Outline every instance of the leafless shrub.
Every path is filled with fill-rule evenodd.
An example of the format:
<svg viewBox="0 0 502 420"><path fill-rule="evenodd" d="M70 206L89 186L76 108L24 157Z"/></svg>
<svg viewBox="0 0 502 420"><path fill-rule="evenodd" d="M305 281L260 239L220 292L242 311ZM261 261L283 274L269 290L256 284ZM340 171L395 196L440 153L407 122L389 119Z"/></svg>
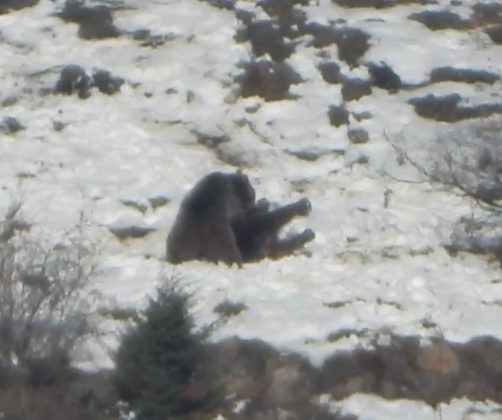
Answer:
<svg viewBox="0 0 502 420"><path fill-rule="evenodd" d="M33 237L26 230L28 225L19 218L19 206L12 206L0 226L0 363L5 367L27 373L27 380L34 385L44 385L48 382L57 381L68 368L71 354L79 343L96 329L93 320L92 304L97 297L97 293L91 289L91 281L95 271L95 265L92 249L84 242L81 233L69 233L60 240L52 241Z"/></svg>
<svg viewBox="0 0 502 420"><path fill-rule="evenodd" d="M419 142L415 144L404 136L392 139L387 137L399 157L400 162L409 164L414 167L424 180L440 184L465 197L471 201L472 213L467 217L461 218L454 227L450 243L446 248L451 251L465 251L477 253L491 253L502 259L502 230L501 226L502 212L502 120L491 120L489 121L479 121L455 125L450 129L438 134L429 145Z"/></svg>

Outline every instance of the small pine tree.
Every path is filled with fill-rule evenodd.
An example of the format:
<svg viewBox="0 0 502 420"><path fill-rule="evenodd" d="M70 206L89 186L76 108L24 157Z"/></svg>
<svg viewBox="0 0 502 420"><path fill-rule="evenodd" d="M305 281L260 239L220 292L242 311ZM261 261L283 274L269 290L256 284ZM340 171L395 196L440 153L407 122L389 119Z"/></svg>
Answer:
<svg viewBox="0 0 502 420"><path fill-rule="evenodd" d="M187 388L203 366L203 345L205 332L194 332L194 322L188 311L188 295L174 286L164 290L158 290L156 299L151 299L142 319L123 337L116 356L116 365L115 382L121 399L128 402L131 408L136 411L138 419L152 420L170 418L181 415L193 409L194 402Z"/></svg>

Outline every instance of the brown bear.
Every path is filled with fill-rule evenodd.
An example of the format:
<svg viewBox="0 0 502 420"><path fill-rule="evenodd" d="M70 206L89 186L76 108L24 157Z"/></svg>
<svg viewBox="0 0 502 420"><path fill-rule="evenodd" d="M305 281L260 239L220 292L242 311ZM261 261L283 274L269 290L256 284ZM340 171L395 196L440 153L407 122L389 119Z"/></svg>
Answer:
<svg viewBox="0 0 502 420"><path fill-rule="evenodd" d="M300 234L292 235L284 239L279 238L279 230L294 217L307 215L311 209L310 200L304 199L282 207L271 209L270 203L266 200L255 201L255 191L246 175L240 172L230 173L215 172L206 176L198 182L182 201L177 217L167 239L167 260L175 264L190 260L204 260L214 262L223 262L230 265L236 262L240 267L243 262L255 261L266 258L278 258L291 254L306 243L314 239L314 233L309 228Z"/></svg>

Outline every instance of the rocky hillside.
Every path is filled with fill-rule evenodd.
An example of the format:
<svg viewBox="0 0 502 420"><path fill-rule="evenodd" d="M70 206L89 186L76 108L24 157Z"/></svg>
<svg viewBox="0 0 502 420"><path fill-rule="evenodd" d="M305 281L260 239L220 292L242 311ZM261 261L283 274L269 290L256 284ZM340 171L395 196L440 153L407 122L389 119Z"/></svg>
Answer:
<svg viewBox="0 0 502 420"><path fill-rule="evenodd" d="M501 122L502 106L502 4L496 1L392 0L130 0L118 1L0 0L0 213L5 214L12 201L22 202L21 212L33 235L58 236L77 226L100 247L97 286L104 297L100 309L107 345L92 343L75 357L75 363L86 368L109 367L123 322L108 315L119 310L138 311L161 282L160 271L180 280L194 296L194 315L199 326L213 324L214 365L229 394L228 406L199 416L272 419L323 418L399 419L406 418L500 418L502 403L502 324L500 205L502 194ZM196 262L173 266L164 261L166 237L183 196L197 180L212 170L233 171L239 169L248 174L259 196L281 204L306 196L312 201L313 213L292 228L312 227L317 236L306 252L277 261L264 261L239 268Z"/></svg>

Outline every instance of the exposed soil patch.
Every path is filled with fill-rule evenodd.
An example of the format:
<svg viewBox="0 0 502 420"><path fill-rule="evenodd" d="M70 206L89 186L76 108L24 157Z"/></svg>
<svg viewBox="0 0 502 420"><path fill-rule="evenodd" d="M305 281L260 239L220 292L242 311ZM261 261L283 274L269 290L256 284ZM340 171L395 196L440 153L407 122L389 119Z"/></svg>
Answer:
<svg viewBox="0 0 502 420"><path fill-rule="evenodd" d="M324 62L319 64L318 68L325 82L332 84L337 84L342 81L342 77L339 65L335 62Z"/></svg>
<svg viewBox="0 0 502 420"><path fill-rule="evenodd" d="M369 140L369 136L368 132L364 129L360 128L353 128L348 130L347 134L350 141L354 144L364 144L368 142Z"/></svg>
<svg viewBox="0 0 502 420"><path fill-rule="evenodd" d="M502 25L497 25L489 28L485 31L493 42L497 44L502 45Z"/></svg>
<svg viewBox="0 0 502 420"><path fill-rule="evenodd" d="M443 30L448 29L463 30L467 29L471 26L471 22L469 20L465 20L460 16L455 13L448 10L436 11L426 10L426 11L415 13L409 16L409 19L417 21L421 23L431 30Z"/></svg>
<svg viewBox="0 0 502 420"><path fill-rule="evenodd" d="M297 28L306 22L306 13L294 6L304 6L309 4L310 0L264 0L257 2L272 20L273 19L278 25L282 33L290 38L295 38L300 35Z"/></svg>
<svg viewBox="0 0 502 420"><path fill-rule="evenodd" d="M127 227L109 227L110 232L120 240L135 239L143 238L156 229L142 226L129 226Z"/></svg>
<svg viewBox="0 0 502 420"><path fill-rule="evenodd" d="M286 150L287 154L294 156L299 159L309 162L314 162L324 156L330 155L335 156L345 156L345 149L326 149L314 147L305 148L305 149L297 150ZM304 183L300 181L294 185L297 192L304 192Z"/></svg>
<svg viewBox="0 0 502 420"><path fill-rule="evenodd" d="M473 15L472 19L478 26L484 24L489 24L502 23L502 4L493 2L494 3L477 3L472 7Z"/></svg>
<svg viewBox="0 0 502 420"><path fill-rule="evenodd" d="M67 65L61 70L59 78L53 90L55 94L61 94L68 95L77 94L81 100L90 97L92 87L97 87L100 92L108 95L112 95L120 91L121 87L125 80L114 76L109 72L105 70L96 70L91 78L81 66L77 65Z"/></svg>
<svg viewBox="0 0 502 420"><path fill-rule="evenodd" d="M58 16L62 19L68 22L78 23L80 25L78 35L83 39L101 39L105 38L116 37L120 35L120 31L114 26L111 9L105 6L86 7L83 2L76 0L67 0L67 1Z"/></svg>
<svg viewBox="0 0 502 420"><path fill-rule="evenodd" d="M377 8L375 9L389 8L401 5L412 4L420 4L424 5L429 4L434 4L437 2L433 0L332 0L332 2L342 7L351 8Z"/></svg>
<svg viewBox="0 0 502 420"><path fill-rule="evenodd" d="M343 105L337 106L333 105L329 107L328 113L328 117L331 125L338 127L342 125L349 125L349 116L350 114Z"/></svg>
<svg viewBox="0 0 502 420"><path fill-rule="evenodd" d="M35 6L37 3L38 5L39 0L2 0L0 3L0 15L3 14L7 13L11 10L19 10L23 8Z"/></svg>
<svg viewBox="0 0 502 420"><path fill-rule="evenodd" d="M379 88L389 91L390 93L394 93L401 89L403 86L402 82L400 78L392 69L392 68L385 63L378 64L369 64L368 69L372 79L373 85Z"/></svg>
<svg viewBox="0 0 502 420"><path fill-rule="evenodd" d="M211 5L212 6L222 9L231 10L233 10L235 6L236 0L201 0L199 1L205 2Z"/></svg>
<svg viewBox="0 0 502 420"><path fill-rule="evenodd" d="M338 48L338 56L340 60L344 61L352 67L357 66L359 60L370 48L369 39L370 41L370 35L360 29L347 27L343 28L337 28L333 26L328 26L315 23L309 23L301 30L306 34L310 34L313 38L313 46L317 48L324 48L331 45L336 44Z"/></svg>
<svg viewBox="0 0 502 420"><path fill-rule="evenodd" d="M426 96L412 99L407 102L414 105L415 111L421 117L443 122L456 122L467 119L480 118L485 118L498 113L502 113L502 104L482 104L474 106L466 106L461 104L462 98L459 94L453 94L442 96L436 96L431 94Z"/></svg>
<svg viewBox="0 0 502 420"><path fill-rule="evenodd" d="M233 338L211 345L208 351L208 360L213 379L217 383L228 409L237 401L246 401L242 414L246 418L279 418L259 416L284 411L290 413L292 419L309 418L340 418L338 414L332 412L332 417L304 417L314 412L321 413L313 402L318 395L326 394L337 400L345 398L356 393L369 393L389 399L407 399L423 401L433 406L452 399L465 397L475 401L491 400L497 402L502 402L502 343L491 337L480 337L463 344L451 343L441 339L433 339L427 344L421 344L422 338L390 336L387 345L377 345L372 349L359 349L349 352L341 352L328 359L320 369L313 368L307 360L296 354L280 352L262 341ZM344 331L345 337L358 332Z"/></svg>
<svg viewBox="0 0 502 420"><path fill-rule="evenodd" d="M259 57L265 54L269 54L274 61L282 61L290 56L294 50L294 44L286 41L279 27L271 21L265 20L261 20L257 21L253 21L248 24L245 30L237 35L237 40L250 41L255 57Z"/></svg>
<svg viewBox="0 0 502 420"><path fill-rule="evenodd" d="M362 79L350 79L346 78L348 79L344 79L343 85L341 91L343 99L348 102L360 99L361 97L369 95L372 93L371 85L371 81Z"/></svg>
<svg viewBox="0 0 502 420"><path fill-rule="evenodd" d="M268 101L288 99L293 98L289 91L290 85L301 83L302 79L288 64L272 62L267 60L252 61L242 65L244 72L235 79L240 86L241 96L246 97L255 96L259 96Z"/></svg>
<svg viewBox="0 0 502 420"><path fill-rule="evenodd" d="M481 83L492 84L501 78L498 75L484 70L479 70L456 68L447 66L434 69L430 75L430 81L434 83L438 82L449 81L468 83Z"/></svg>
<svg viewBox="0 0 502 420"><path fill-rule="evenodd" d="M156 48L162 45L166 42L170 40L174 39L174 35L168 34L160 34L158 35L152 34L150 30L146 29L140 29L133 32L132 35L133 39L140 42L140 45L144 47Z"/></svg>
<svg viewBox="0 0 502 420"><path fill-rule="evenodd" d="M424 347L420 346L418 337L392 337L389 345L377 347L373 350L357 350L353 352L334 356L324 363L321 373L321 388L331 393L334 398L343 398L357 392L365 392L380 395L387 399L404 398L422 400L432 405L455 398L467 397L473 400L481 400L490 399L498 402L502 400L502 365L500 358L502 351L502 343L490 337L480 337L463 344L452 344L439 339Z"/></svg>
<svg viewBox="0 0 502 420"><path fill-rule="evenodd" d="M8 117L4 117L2 121L0 121L0 133L6 134L8 135L17 133L17 132L22 130L25 128L17 119L13 117L7 116Z"/></svg>

